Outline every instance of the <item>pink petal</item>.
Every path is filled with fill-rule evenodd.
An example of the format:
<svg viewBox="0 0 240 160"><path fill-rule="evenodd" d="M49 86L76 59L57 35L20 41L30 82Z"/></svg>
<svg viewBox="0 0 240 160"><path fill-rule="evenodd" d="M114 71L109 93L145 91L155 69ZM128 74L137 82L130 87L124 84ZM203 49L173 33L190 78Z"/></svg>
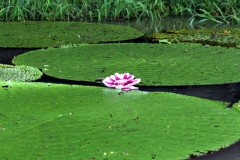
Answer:
<svg viewBox="0 0 240 160"><path fill-rule="evenodd" d="M116 89L120 89L125 91L129 91L130 89L130 88L120 85L116 87Z"/></svg>
<svg viewBox="0 0 240 160"><path fill-rule="evenodd" d="M124 73L123 78L124 79L129 79L129 75L131 74L128 73Z"/></svg>
<svg viewBox="0 0 240 160"><path fill-rule="evenodd" d="M140 79L133 79L135 80L130 80L125 83L125 85L129 85L132 86L140 82L142 80Z"/></svg>
<svg viewBox="0 0 240 160"><path fill-rule="evenodd" d="M110 87L116 87L114 85L114 81L113 81L108 77L107 77L101 81L107 86Z"/></svg>
<svg viewBox="0 0 240 160"><path fill-rule="evenodd" d="M134 79L134 75L130 74L128 78L129 79Z"/></svg>
<svg viewBox="0 0 240 160"><path fill-rule="evenodd" d="M116 80L116 76L115 75L111 75L110 78L113 82L114 81Z"/></svg>
<svg viewBox="0 0 240 160"><path fill-rule="evenodd" d="M115 76L115 80L117 80L121 79L121 74L117 73L115 73L114 78Z"/></svg>
<svg viewBox="0 0 240 160"><path fill-rule="evenodd" d="M129 83L128 82L128 80L122 79L118 80L117 79L116 83L121 84Z"/></svg>
<svg viewBox="0 0 240 160"><path fill-rule="evenodd" d="M129 88L122 88L121 90L125 91L129 91L131 89Z"/></svg>
<svg viewBox="0 0 240 160"><path fill-rule="evenodd" d="M139 87L132 86L128 88L132 89L130 90L137 90L138 88Z"/></svg>
<svg viewBox="0 0 240 160"><path fill-rule="evenodd" d="M130 84L134 85L140 82L142 80L140 79L134 79L134 82Z"/></svg>

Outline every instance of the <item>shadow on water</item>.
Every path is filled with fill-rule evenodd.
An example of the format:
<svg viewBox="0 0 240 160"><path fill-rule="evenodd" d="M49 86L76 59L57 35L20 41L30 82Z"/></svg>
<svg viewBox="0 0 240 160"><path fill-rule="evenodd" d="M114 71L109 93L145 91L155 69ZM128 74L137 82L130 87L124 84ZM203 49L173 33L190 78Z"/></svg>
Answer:
<svg viewBox="0 0 240 160"><path fill-rule="evenodd" d="M205 155L199 157L191 156L189 157L192 157L188 160L240 160L240 139L239 141L232 145L226 148L223 148L218 151L214 152L210 151Z"/></svg>
<svg viewBox="0 0 240 160"><path fill-rule="evenodd" d="M240 83L230 83L232 84L214 85L194 86L160 86L156 87L152 86L138 86L140 91L153 92L170 92L175 93L192 96L213 100L227 102L231 103L239 100L240 98ZM54 83L59 84L65 84L91 86L105 87L100 81L96 82L78 81L68 80L51 77L47 75L44 75L39 79L34 82Z"/></svg>

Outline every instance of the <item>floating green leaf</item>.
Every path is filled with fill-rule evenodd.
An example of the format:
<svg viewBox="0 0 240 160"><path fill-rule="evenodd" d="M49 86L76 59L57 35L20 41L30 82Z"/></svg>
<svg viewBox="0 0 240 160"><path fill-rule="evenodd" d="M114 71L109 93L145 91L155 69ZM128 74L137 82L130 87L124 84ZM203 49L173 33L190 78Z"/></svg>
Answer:
<svg viewBox="0 0 240 160"><path fill-rule="evenodd" d="M13 59L13 63L27 65L42 69L45 74L55 77L64 79L84 81L94 81L98 78L104 78L117 72L122 73L128 72L133 74L137 77L142 79L140 85L158 86L181 85L195 85L218 84L237 82L240 82L239 70L240 72L240 53L238 49L230 48L229 49L215 46L202 46L198 44L180 44L109 44L83 45L79 47L71 48L52 49L32 51L18 56Z"/></svg>
<svg viewBox="0 0 240 160"><path fill-rule="evenodd" d="M0 64L0 81L31 81L39 79L42 75L42 72L35 68L27 66L16 66Z"/></svg>
<svg viewBox="0 0 240 160"><path fill-rule="evenodd" d="M92 43L107 42L119 41L132 39L137 38L143 36L143 33L134 29L129 27L123 26L104 24L93 23L77 22L17 22L0 22L1 33L0 34L1 37L0 42L0 47L28 48L56 47L72 44Z"/></svg>
<svg viewBox="0 0 240 160"><path fill-rule="evenodd" d="M133 91L119 95L117 90L105 88L70 85L61 85L38 83L19 83L13 82L11 88L0 87L0 151L1 149L0 159L16 159L20 160L45 159L128 159L132 160L141 159L150 159L155 156L158 159L182 159L186 158L191 154L200 154L205 153L209 150L213 151L231 144L237 141L240 137L240 111L237 109L225 109L225 103L170 93L154 92L150 93L137 91ZM0 83L0 86L5 86L5 83Z"/></svg>

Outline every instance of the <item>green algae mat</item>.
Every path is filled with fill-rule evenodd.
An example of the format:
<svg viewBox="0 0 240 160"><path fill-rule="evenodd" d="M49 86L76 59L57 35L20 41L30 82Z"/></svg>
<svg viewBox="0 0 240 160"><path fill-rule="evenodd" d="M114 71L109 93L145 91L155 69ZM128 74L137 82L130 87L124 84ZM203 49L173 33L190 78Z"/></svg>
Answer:
<svg viewBox="0 0 240 160"><path fill-rule="evenodd" d="M42 75L43 73L37 69L32 67L26 66L16 66L0 64L0 81L31 81L39 79Z"/></svg>
<svg viewBox="0 0 240 160"><path fill-rule="evenodd" d="M138 85L153 86L164 86L199 85L220 84L238 82L240 81L240 53L239 49L213 46L204 46L197 44L185 44L181 43L175 44L126 44L89 44L68 48L53 48L42 50L32 51L18 56L13 59L13 63L19 65L27 65L40 69L46 74L54 77L63 79L94 82L97 78L104 78L113 74L116 72L121 73L133 73L137 78L141 78L141 83Z"/></svg>
<svg viewBox="0 0 240 160"><path fill-rule="evenodd" d="M209 45L215 45L227 47L231 47L240 48L240 28L229 28L227 29L190 29L192 30L187 29L173 30L169 30L162 32L158 33L154 33L148 36L152 41L167 42L173 43L180 42L199 43Z"/></svg>
<svg viewBox="0 0 240 160"><path fill-rule="evenodd" d="M106 42L116 42L124 40L134 39L143 36L143 33L132 28L126 26L122 26L106 24L95 23L77 22L42 22L0 22L0 26L1 30L0 35L0 47L23 48L33 48L54 47L58 47L71 44L93 43Z"/></svg>
<svg viewBox="0 0 240 160"><path fill-rule="evenodd" d="M0 145L0 159L16 159L20 160L45 159L77 159L81 160L92 159L125 159L129 160L144 159L183 159L188 158L190 154L199 155L205 153L209 150L214 151L222 147L226 147L235 142L240 138L240 112L238 108L226 109L226 104L222 102L207 100L193 97L170 93L133 91L119 95L117 90L108 88L68 85L42 83L12 82L10 86L9 83L0 82Z"/></svg>

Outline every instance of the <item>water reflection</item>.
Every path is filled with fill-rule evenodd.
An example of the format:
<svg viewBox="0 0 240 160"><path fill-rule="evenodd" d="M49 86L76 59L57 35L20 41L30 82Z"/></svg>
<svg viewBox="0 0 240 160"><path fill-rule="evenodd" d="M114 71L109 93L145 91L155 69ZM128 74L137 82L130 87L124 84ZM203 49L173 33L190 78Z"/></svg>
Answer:
<svg viewBox="0 0 240 160"><path fill-rule="evenodd" d="M218 24L212 21L206 21L205 23L199 24L195 23L192 25L190 25L189 18L191 17L182 17L174 16L170 16L156 21L147 20L149 19L138 21L116 21L104 22L110 24L114 24L126 26L129 26L138 30L144 33L146 36L151 34L153 33L160 32L166 30L176 30L184 28L189 29L196 29L200 28L205 29L203 28L210 29L230 28L239 28L240 26L239 26L235 24ZM196 19L196 21L200 20L201 19Z"/></svg>

